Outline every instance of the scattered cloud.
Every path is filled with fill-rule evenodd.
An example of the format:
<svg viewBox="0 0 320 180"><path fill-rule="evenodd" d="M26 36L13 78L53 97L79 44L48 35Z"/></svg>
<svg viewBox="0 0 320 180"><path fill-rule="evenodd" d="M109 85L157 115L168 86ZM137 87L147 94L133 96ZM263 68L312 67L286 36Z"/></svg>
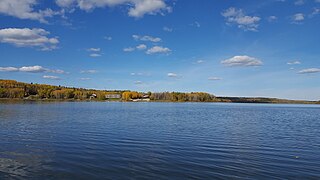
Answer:
<svg viewBox="0 0 320 180"><path fill-rule="evenodd" d="M213 81L222 80L222 78L216 77L209 77L208 80Z"/></svg>
<svg viewBox="0 0 320 180"><path fill-rule="evenodd" d="M78 8L87 12L89 12L97 8L113 7L118 6L128 6L128 15L131 17L140 18L147 14L152 15L154 15L159 14L164 15L164 14L172 11L172 8L166 4L165 0L56 0L57 5L63 8L71 9L74 8Z"/></svg>
<svg viewBox="0 0 320 180"><path fill-rule="evenodd" d="M133 83L138 85L139 84L143 84L143 82L141 81L136 81Z"/></svg>
<svg viewBox="0 0 320 180"><path fill-rule="evenodd" d="M293 23L298 24L302 22L305 18L305 17L303 13L298 13L294 15L293 14L292 19Z"/></svg>
<svg viewBox="0 0 320 180"><path fill-rule="evenodd" d="M100 52L101 50L101 48L90 48L88 49L87 50L87 51L92 52Z"/></svg>
<svg viewBox="0 0 320 180"><path fill-rule="evenodd" d="M126 52L131 52L135 50L135 48L131 47L127 47L129 48L124 48L123 51Z"/></svg>
<svg viewBox="0 0 320 180"><path fill-rule="evenodd" d="M167 32L172 32L173 30L173 29L166 26L162 28L164 29L163 30Z"/></svg>
<svg viewBox="0 0 320 180"><path fill-rule="evenodd" d="M43 66L25 66L20 68L19 67L19 71L24 72L26 72L37 73L49 71L47 69L42 67Z"/></svg>
<svg viewBox="0 0 320 180"><path fill-rule="evenodd" d="M259 24L258 24L261 18L257 16L249 16L244 13L242 9L237 9L233 7L230 7L230 8L226 10L221 13L224 18L225 16L228 25L232 25L234 24L238 26L238 28L242 29L246 31L257 31Z"/></svg>
<svg viewBox="0 0 320 180"><path fill-rule="evenodd" d="M136 46L136 49L141 50L143 50L147 48L148 47L144 44L139 44L141 45Z"/></svg>
<svg viewBox="0 0 320 180"><path fill-rule="evenodd" d="M51 50L56 49L59 42L58 38L57 37L51 38L46 36L50 34L51 33L43 29L35 28L31 29L27 28L20 28L22 29L16 28L7 28L5 29L0 29L0 41L1 43L5 43L12 44L18 47L35 47L45 51L46 50Z"/></svg>
<svg viewBox="0 0 320 180"><path fill-rule="evenodd" d="M294 5L300 6L306 3L305 2L304 0L296 0L294 3Z"/></svg>
<svg viewBox="0 0 320 180"><path fill-rule="evenodd" d="M103 55L96 53L92 53L88 56L93 57L99 57Z"/></svg>
<svg viewBox="0 0 320 180"><path fill-rule="evenodd" d="M66 74L64 73L68 74L69 73L62 70L58 70L60 69L56 70L53 70L47 69L47 72L55 73L60 74Z"/></svg>
<svg viewBox="0 0 320 180"><path fill-rule="evenodd" d="M93 57L98 57L102 56L101 52L101 48L90 48L86 50L89 52L90 52L92 53L88 56Z"/></svg>
<svg viewBox="0 0 320 180"><path fill-rule="evenodd" d="M227 66L261 66L263 64L262 61L256 58L244 55L245 56L235 56L229 59L228 59L221 61L221 64L223 64Z"/></svg>
<svg viewBox="0 0 320 180"><path fill-rule="evenodd" d="M197 21L196 21L191 24L190 25L195 27L200 28L201 26L199 22Z"/></svg>
<svg viewBox="0 0 320 180"><path fill-rule="evenodd" d="M45 79L58 80L59 80L61 79L57 76L53 76L45 75L42 77Z"/></svg>
<svg viewBox="0 0 320 180"><path fill-rule="evenodd" d="M48 8L43 10L39 10L37 11L33 8L39 3L38 0L1 0L0 3L0 14L3 14L21 19L26 19L35 20L39 21L43 23L47 23L47 22L46 18L51 17L58 15L62 15L64 14L64 10L60 11L52 11L54 10Z"/></svg>
<svg viewBox="0 0 320 180"><path fill-rule="evenodd" d="M313 12L308 16L311 17L311 18L319 14L320 14L320 8L313 8ZM320 0L319 1L320 3Z"/></svg>
<svg viewBox="0 0 320 180"><path fill-rule="evenodd" d="M79 79L84 81L87 80L91 80L91 78L81 78Z"/></svg>
<svg viewBox="0 0 320 180"><path fill-rule="evenodd" d="M169 48L160 46L155 46L151 48L146 51L146 54L169 54L171 51Z"/></svg>
<svg viewBox="0 0 320 180"><path fill-rule="evenodd" d="M0 67L0 71L5 72L21 72L38 73L46 72L48 73L65 74L66 72L62 70L57 69L55 70L42 67L42 66L37 65L35 66L31 66L15 67Z"/></svg>
<svg viewBox="0 0 320 180"><path fill-rule="evenodd" d="M112 40L112 37L110 36L105 36L104 39L110 41Z"/></svg>
<svg viewBox="0 0 320 180"><path fill-rule="evenodd" d="M197 60L196 62L197 64L201 64L205 62L204 60Z"/></svg>
<svg viewBox="0 0 320 180"><path fill-rule="evenodd" d="M14 72L19 71L19 68L13 67L0 67L0 72Z"/></svg>
<svg viewBox="0 0 320 180"><path fill-rule="evenodd" d="M93 74L99 72L96 70L84 70L79 73L81 73L85 74L85 73L89 74Z"/></svg>
<svg viewBox="0 0 320 180"><path fill-rule="evenodd" d="M287 62L288 65L297 65L301 64L301 62L297 60L293 61Z"/></svg>
<svg viewBox="0 0 320 180"><path fill-rule="evenodd" d="M307 74L316 73L320 73L320 68L310 68L308 69L304 69L299 71L298 73L301 74Z"/></svg>
<svg viewBox="0 0 320 180"><path fill-rule="evenodd" d="M132 36L134 40L147 41L154 42L158 42L162 41L161 38L149 36L145 35L145 36L136 35L132 35Z"/></svg>
<svg viewBox="0 0 320 180"><path fill-rule="evenodd" d="M150 76L151 74L150 73L136 72L138 73L133 72L129 74L132 76Z"/></svg>
<svg viewBox="0 0 320 180"><path fill-rule="evenodd" d="M279 19L275 16L270 16L266 19L270 22L274 22L278 20Z"/></svg>
<svg viewBox="0 0 320 180"><path fill-rule="evenodd" d="M171 78L177 78L179 76L177 74L173 73L168 73L167 76Z"/></svg>
<svg viewBox="0 0 320 180"><path fill-rule="evenodd" d="M136 50L143 50L147 49L147 46L144 44L140 44L135 47L128 47L123 49L124 52L132 52Z"/></svg>

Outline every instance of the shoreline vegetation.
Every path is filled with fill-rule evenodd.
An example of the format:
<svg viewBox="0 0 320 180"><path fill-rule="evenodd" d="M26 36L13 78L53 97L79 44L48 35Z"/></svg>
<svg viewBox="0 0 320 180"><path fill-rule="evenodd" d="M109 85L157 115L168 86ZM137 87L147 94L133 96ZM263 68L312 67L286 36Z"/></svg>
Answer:
<svg viewBox="0 0 320 180"><path fill-rule="evenodd" d="M43 84L25 83L12 80L4 80L0 79L0 100L14 100L18 101L22 100L29 101L113 101L136 102L212 102L237 103L262 103L285 104L320 104L320 101L314 101L292 100L272 98L254 97L220 97L204 92L192 92L188 93L180 92L139 92L127 90L101 90L78 88L72 87L58 86Z"/></svg>

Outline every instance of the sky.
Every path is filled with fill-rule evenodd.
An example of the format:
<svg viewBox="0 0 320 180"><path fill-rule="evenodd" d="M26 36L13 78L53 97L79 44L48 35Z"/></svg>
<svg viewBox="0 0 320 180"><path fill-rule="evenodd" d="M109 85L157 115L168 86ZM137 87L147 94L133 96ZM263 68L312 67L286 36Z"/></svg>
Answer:
<svg viewBox="0 0 320 180"><path fill-rule="evenodd" d="M227 1L213 0L53 0L0 0L0 79L10 79L25 82L111 90L128 90L160 92L165 91L194 92L207 92L219 96L271 97L293 99L320 100L320 0L233 0Z"/></svg>

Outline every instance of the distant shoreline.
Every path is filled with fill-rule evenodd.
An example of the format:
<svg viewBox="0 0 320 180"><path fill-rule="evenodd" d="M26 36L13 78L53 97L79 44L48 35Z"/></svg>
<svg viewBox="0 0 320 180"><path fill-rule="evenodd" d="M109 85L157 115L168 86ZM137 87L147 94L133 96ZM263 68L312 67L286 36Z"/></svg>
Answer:
<svg viewBox="0 0 320 180"><path fill-rule="evenodd" d="M196 101L133 101L113 100L96 100L98 99L93 100L89 100L71 99L30 99L10 98L0 98L0 102L117 102L136 103L155 103L153 102L160 103L213 103L240 104L303 104L308 105L306 104L320 105L320 103L316 101L305 101L287 100L290 102L233 102L213 101L202 101L204 102Z"/></svg>
<svg viewBox="0 0 320 180"><path fill-rule="evenodd" d="M20 82L13 80L4 80L0 79L0 100L25 101L35 101L58 102L105 102L109 101L113 102L117 101L118 102L196 102L219 103L256 103L263 104L261 103L270 104L320 104L320 101L291 100L274 98L254 97L221 97L204 92L141 92L126 90L104 90L88 89L72 87L57 86L44 84L37 84Z"/></svg>

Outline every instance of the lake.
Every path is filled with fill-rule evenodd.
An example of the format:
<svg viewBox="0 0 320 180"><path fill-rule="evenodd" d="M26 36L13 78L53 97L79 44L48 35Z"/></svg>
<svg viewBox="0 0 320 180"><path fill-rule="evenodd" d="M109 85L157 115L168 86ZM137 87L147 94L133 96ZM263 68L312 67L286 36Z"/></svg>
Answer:
<svg viewBox="0 0 320 180"><path fill-rule="evenodd" d="M205 103L132 103L110 102L24 102L16 103L0 102L0 179L150 179L320 179L320 105L314 105L239 104Z"/></svg>

